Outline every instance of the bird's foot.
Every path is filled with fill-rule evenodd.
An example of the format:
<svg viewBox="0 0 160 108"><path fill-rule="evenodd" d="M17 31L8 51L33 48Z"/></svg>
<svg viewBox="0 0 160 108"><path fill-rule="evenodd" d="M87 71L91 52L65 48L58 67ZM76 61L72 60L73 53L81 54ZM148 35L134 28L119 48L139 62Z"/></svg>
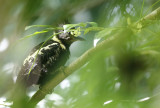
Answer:
<svg viewBox="0 0 160 108"><path fill-rule="evenodd" d="M58 70L58 71L63 72L64 76L67 76L66 72L65 74L65 69L68 67L65 66L61 66Z"/></svg>

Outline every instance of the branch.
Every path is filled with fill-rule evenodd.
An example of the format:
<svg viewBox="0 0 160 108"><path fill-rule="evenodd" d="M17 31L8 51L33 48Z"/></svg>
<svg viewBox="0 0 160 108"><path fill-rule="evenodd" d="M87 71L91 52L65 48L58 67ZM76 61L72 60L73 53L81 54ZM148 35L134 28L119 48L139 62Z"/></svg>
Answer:
<svg viewBox="0 0 160 108"><path fill-rule="evenodd" d="M94 57L97 53L98 52L100 52L109 48L113 46L113 43L115 43L121 39L125 39L125 37L132 34L132 31L129 29L125 29L120 32L119 32L113 36L112 35L112 39L107 39L102 42L95 47L90 49L87 51L74 62L72 63L66 68L64 70L60 69L59 68L58 72L51 81L50 81L34 94L30 100L29 103L33 105L34 106L39 102L49 93L62 81L68 76L77 70L85 64L90 60L90 58ZM159 18L160 10L160 8L157 9L148 15L141 19L141 21L146 20L155 20L155 18Z"/></svg>
<svg viewBox="0 0 160 108"><path fill-rule="evenodd" d="M144 20L156 20L160 18L160 7L158 8L150 13L151 14L146 15L143 19Z"/></svg>
<svg viewBox="0 0 160 108"><path fill-rule="evenodd" d="M158 8L157 9L153 11L149 14L142 18L138 21L135 23L135 27L139 28L138 25L142 25L140 27L140 29L146 27L146 26L154 23L153 21L159 20L160 18L160 7Z"/></svg>

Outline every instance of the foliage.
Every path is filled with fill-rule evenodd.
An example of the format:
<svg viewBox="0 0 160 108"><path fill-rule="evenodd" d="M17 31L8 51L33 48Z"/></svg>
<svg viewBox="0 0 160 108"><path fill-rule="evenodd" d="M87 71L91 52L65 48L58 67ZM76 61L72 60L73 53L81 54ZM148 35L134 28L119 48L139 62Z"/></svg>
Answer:
<svg viewBox="0 0 160 108"><path fill-rule="evenodd" d="M2 60L0 68L2 72L0 87L0 91L2 98L7 98L7 93L5 92L13 86L13 84L9 87L5 87L8 83L7 79L12 79L13 73L5 74L9 71L4 69L5 64L9 63L12 61L14 65L18 62L21 63L31 48L41 41L46 41L59 33L66 32L70 32L76 36L80 36L85 38L86 42L78 42L72 45L70 49L71 53L71 56L66 65L70 64L82 55L86 51L93 47L97 46L105 40L107 40L110 45L106 46L104 49L97 52L90 56L89 61L68 77L57 86L52 94L49 94L35 107L40 108L53 108L51 107L60 108L133 108L158 108L159 104L158 100L160 99L159 91L159 78L160 52L159 33L160 26L159 17L153 20L149 19L145 19L145 15L150 15L152 10L160 6L159 4L159 0L155 1L145 0L141 1L135 0L114 0L116 1L93 0L92 4L89 0L80 0L76 1L66 0L48 0L44 2L41 1L39 6L31 5L32 9L36 9L31 13L26 10L19 14L22 21L18 23L17 27L23 28L25 31L21 29L16 33L22 33L24 37L17 37L8 49L2 53ZM65 19L69 20L70 24L64 24L63 27L58 27L56 23L61 24ZM37 89L34 87L29 90L28 95L33 94ZM23 0L26 4L30 4L31 0ZM17 45L13 44L17 42L17 38L21 38ZM23 56L17 59L17 54ZM24 16L26 11L28 20ZM31 26L24 27L26 23ZM13 34L7 37L9 40ZM17 50L13 51L13 46ZM46 10L50 9L51 13ZM21 1L17 0L17 4ZM26 9L30 10L29 7Z"/></svg>

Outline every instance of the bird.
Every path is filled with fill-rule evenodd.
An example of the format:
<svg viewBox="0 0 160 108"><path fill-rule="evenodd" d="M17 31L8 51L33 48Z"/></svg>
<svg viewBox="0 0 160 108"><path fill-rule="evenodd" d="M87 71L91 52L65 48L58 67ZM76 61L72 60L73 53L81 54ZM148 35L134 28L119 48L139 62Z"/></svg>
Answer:
<svg viewBox="0 0 160 108"><path fill-rule="evenodd" d="M83 38L74 36L75 35L70 32L64 32L55 36L51 39L44 43L45 42L43 42L36 46L32 49L29 55L24 61L16 80L16 83L19 84L25 88L27 88L33 85L38 85L42 86L43 85L49 80L51 79L49 78L53 76L56 74L56 70L61 67L64 66L70 55L70 51L69 48L72 43L79 40L84 40Z"/></svg>
<svg viewBox="0 0 160 108"><path fill-rule="evenodd" d="M85 40L83 38L75 36L72 32L64 32L64 31L61 33L57 33L57 35L53 36L51 39L41 43L34 47L29 54L25 59L18 74L12 94L13 105L11 106L14 108L20 107L24 107L24 100L27 104L28 98L26 94L27 88L31 87L33 85L39 85L39 88L44 85L50 80L52 79L54 75L56 75L58 69L64 66L66 62L69 58L70 54L70 52L69 48L72 43L79 40L81 41Z"/></svg>
<svg viewBox="0 0 160 108"><path fill-rule="evenodd" d="M70 54L70 50L69 49L71 44L78 40L83 41L84 39L78 36L74 36L76 35L72 32L60 30L59 29L58 33L54 33L54 36L50 39L46 41L42 42L33 48L29 54L24 60L22 64L21 68L17 76L17 78L13 89L11 93L11 100L13 100L13 103L12 108L17 108L24 107L22 108L28 107L28 97L26 93L28 88L32 86L33 85L39 85L39 89L55 76L57 73L59 68L64 67L65 64L69 58Z"/></svg>

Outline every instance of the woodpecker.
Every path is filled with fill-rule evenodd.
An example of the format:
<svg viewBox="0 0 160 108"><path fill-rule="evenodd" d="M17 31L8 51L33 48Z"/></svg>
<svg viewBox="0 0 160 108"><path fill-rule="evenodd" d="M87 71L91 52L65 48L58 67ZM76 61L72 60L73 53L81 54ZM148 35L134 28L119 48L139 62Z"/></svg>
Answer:
<svg viewBox="0 0 160 108"><path fill-rule="evenodd" d="M24 61L20 71L17 77L16 83L21 83L25 88L28 87L29 87L35 84L36 85L40 85L40 86L46 83L50 78L50 76L52 76L56 74L56 70L62 66L64 66L69 57L70 53L69 48L72 43L78 40L83 40L83 38L77 37L76 37L69 32L65 32L67 33L62 33L53 37L53 38L49 40L42 46L43 42L38 45L32 49L31 53L29 55ZM37 59L36 57L37 55ZM31 72L30 70L31 68Z"/></svg>

